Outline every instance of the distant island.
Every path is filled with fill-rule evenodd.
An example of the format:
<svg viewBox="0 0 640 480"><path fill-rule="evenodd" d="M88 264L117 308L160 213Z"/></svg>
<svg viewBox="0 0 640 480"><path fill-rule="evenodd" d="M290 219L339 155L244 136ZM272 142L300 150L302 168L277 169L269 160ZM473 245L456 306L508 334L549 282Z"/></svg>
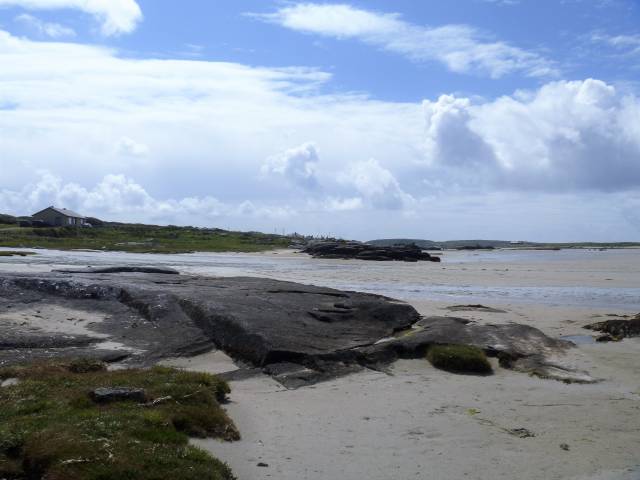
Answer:
<svg viewBox="0 0 640 480"><path fill-rule="evenodd" d="M437 241L421 239L392 238L394 239L379 239L365 242L372 245L382 247L398 245L415 245L425 250L458 250L511 248L520 249L536 249L553 250L569 248L621 248L640 247L640 242L609 242L605 243L593 242L574 242L554 243L519 241L491 240L455 240Z"/></svg>

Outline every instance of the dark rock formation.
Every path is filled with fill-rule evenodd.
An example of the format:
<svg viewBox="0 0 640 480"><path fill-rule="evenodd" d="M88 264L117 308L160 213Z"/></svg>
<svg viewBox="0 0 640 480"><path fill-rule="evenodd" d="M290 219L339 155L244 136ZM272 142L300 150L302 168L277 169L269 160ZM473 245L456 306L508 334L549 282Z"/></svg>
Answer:
<svg viewBox="0 0 640 480"><path fill-rule="evenodd" d="M469 304L465 305L455 305L446 307L447 310L455 312L458 311L475 311L491 313L506 313L505 310L498 309L491 307L486 306L479 304Z"/></svg>
<svg viewBox="0 0 640 480"><path fill-rule="evenodd" d="M176 270L171 268L148 267L142 266L110 266L106 267L91 267L79 269L63 269L53 270L54 272L63 273L92 273L96 274L103 273L143 273L166 274L177 275L180 273Z"/></svg>
<svg viewBox="0 0 640 480"><path fill-rule="evenodd" d="M584 328L604 333L609 335L611 340L620 339L627 337L635 337L640 336L640 314L637 314L636 316L630 319L612 319L587 325ZM606 341L604 338L597 341Z"/></svg>
<svg viewBox="0 0 640 480"><path fill-rule="evenodd" d="M98 357L105 361L120 361L129 366L151 365L164 357L190 356L217 348L222 349L252 374L260 369L285 385L293 388L366 368L383 369L398 358L422 358L430 344L473 345L500 359L503 366L555 378L559 376L547 372L551 356L571 347L572 343L550 338L535 328L522 325L481 325L453 317L422 317L409 305L381 296L258 278L208 278L179 275L132 273L83 273L0 274L0 313L35 305L43 311L50 305L60 305L86 312L100 312L105 319L91 327L98 333L109 335L107 339L56 333L8 330L0 324L0 338L13 340L0 343L0 365L17 363L36 358L67 357ZM122 343L122 348L95 350L106 341Z"/></svg>
<svg viewBox="0 0 640 480"><path fill-rule="evenodd" d="M376 246L374 245L356 242L322 242L309 245L302 251L318 258L355 259L377 261L390 261L395 260L411 262L416 262L421 260L426 261L440 262L440 258L429 254L416 245Z"/></svg>

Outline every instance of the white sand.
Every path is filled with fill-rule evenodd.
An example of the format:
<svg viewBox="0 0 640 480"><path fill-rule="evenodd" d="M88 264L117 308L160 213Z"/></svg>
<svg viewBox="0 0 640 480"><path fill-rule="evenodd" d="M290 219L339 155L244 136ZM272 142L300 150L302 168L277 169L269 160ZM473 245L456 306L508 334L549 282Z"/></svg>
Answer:
<svg viewBox="0 0 640 480"><path fill-rule="evenodd" d="M231 358L223 352L219 351L213 351L193 357L182 357L163 359L159 364L166 366L215 374L231 372L239 369Z"/></svg>
<svg viewBox="0 0 640 480"><path fill-rule="evenodd" d="M628 339L618 343L583 345L570 354L569 360L603 381L590 385L568 385L555 381L538 379L496 367L495 375L488 377L460 376L436 370L423 360L397 361L391 375L368 371L290 392L266 376L233 382L229 411L244 438L234 444L202 439L195 442L230 464L240 480L313 480L500 479L640 480L640 339ZM176 267L184 272L214 275L257 275L314 284L366 290L395 295L410 302L424 315L454 315L489 323L516 322L533 325L553 336L588 334L581 326L604 318L609 313L640 313L640 250L595 252L446 252L443 263L379 263L315 259L289 252L244 255L197 254L190 256L129 256L125 254L99 254L102 262L127 263L129 259ZM168 364L213 373L235 369L229 359L217 352L189 359L173 359ZM38 260L37 270L60 265L91 263L99 256L48 253L46 261ZM479 303L503 309L508 313L447 312L446 305ZM15 263L22 263L25 271L33 260L28 258L0 264L0 269L16 270ZM526 428L536 436L522 439L508 432L517 428Z"/></svg>
<svg viewBox="0 0 640 480"><path fill-rule="evenodd" d="M496 367L496 375L489 377L462 376L439 371L423 360L400 361L395 364L392 376L369 371L309 387L288 391L268 377L233 382L229 413L240 429L243 440L230 444L208 439L195 442L230 464L240 479L320 479L369 480L422 478L519 479L607 478L598 475L612 474L611 479L640 478L640 471L632 474L622 469L640 466L640 361L640 341L633 339L614 344L581 345L575 355L581 366L603 381L593 385L567 385L556 381L542 380ZM536 435L531 438L519 438L506 431L524 427ZM569 452L560 448L563 443L569 444ZM257 467L258 462L268 463L269 467ZM553 312L547 311L545 316L551 320Z"/></svg>
<svg viewBox="0 0 640 480"><path fill-rule="evenodd" d="M4 328L8 328L25 331L72 335L83 335L98 338L106 338L110 336L92 331L91 326L103 321L107 316L97 312L70 308L57 305L36 305L15 307L0 314L0 323Z"/></svg>

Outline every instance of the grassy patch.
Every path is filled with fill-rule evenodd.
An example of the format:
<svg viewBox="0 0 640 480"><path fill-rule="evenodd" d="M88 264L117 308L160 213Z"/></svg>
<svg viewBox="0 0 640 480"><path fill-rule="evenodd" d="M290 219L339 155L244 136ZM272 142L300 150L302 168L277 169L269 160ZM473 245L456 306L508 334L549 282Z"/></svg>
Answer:
<svg viewBox="0 0 640 480"><path fill-rule="evenodd" d="M483 350L474 346L460 345L433 345L428 349L426 358L434 367L448 371L459 373L487 374L492 373L492 368Z"/></svg>
<svg viewBox="0 0 640 480"><path fill-rule="evenodd" d="M145 370L139 369L107 371L100 362L84 361L39 363L26 366L0 369L0 379L19 378L18 384L0 389L0 478L12 479L85 480L205 480L230 480L234 477L227 466L203 451L188 444L188 436L214 437L226 440L239 439L238 431L219 404L230 390L226 383L209 374L188 372L162 367ZM97 404L90 399L89 393L96 388L121 386L144 389L147 402L120 401Z"/></svg>
<svg viewBox="0 0 640 480"><path fill-rule="evenodd" d="M182 253L198 251L203 252L219 252L226 251L253 252L286 247L290 242L290 237L256 232L236 232L217 229L208 229L189 227L161 226L126 224L110 224L91 228L64 227L36 228L26 227L22 228L0 229L0 246L20 248L32 248L37 247L66 250L71 249L84 249L107 250L147 253Z"/></svg>
<svg viewBox="0 0 640 480"><path fill-rule="evenodd" d="M31 255L35 255L35 252L19 251L0 251L0 257L5 257L20 256L22 257Z"/></svg>

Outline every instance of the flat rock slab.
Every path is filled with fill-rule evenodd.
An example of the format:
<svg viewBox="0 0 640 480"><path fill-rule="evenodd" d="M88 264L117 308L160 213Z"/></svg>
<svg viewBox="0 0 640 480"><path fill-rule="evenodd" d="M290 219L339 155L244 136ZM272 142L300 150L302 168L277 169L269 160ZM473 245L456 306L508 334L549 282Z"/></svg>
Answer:
<svg viewBox="0 0 640 480"><path fill-rule="evenodd" d="M108 319L95 326L97 332L109 334L119 342L143 352L134 359L139 363L153 363L161 358L193 355L217 347L238 360L256 366L293 360L299 363L314 358L325 358L329 360L339 352L373 344L379 339L411 326L420 318L414 307L380 296L257 278L217 278L141 273L88 273L84 272L37 274L5 274L0 277L0 308L11 305L14 309L25 303L39 302L45 310L47 304L63 303L84 310L96 310L108 315ZM21 342L11 341L10 349L37 348L41 343L54 357L56 349L63 349L68 356L68 347L87 344L91 339L69 335L49 335L44 345L42 332L24 332Z"/></svg>
<svg viewBox="0 0 640 480"><path fill-rule="evenodd" d="M98 356L120 360L131 366L153 365L163 358L196 355L216 348L222 350L249 372L261 369L286 386L293 388L349 373L365 367L382 368L397 359L422 357L430 344L464 344L478 346L491 355L500 356L506 366L512 368L525 363L529 370L549 364L547 359L571 347L572 343L550 338L535 328L522 325L481 325L453 317L422 318L410 305L382 296L251 277L225 277L219 278L124 271L116 273L76 271L66 273L34 274L3 274L0 278L0 311L38 302L42 311L49 305L63 304L69 308L99 312L105 319L92 327L101 337L65 335L61 333L20 332L20 339L0 347L0 365L41 357ZM109 351L92 349L92 342L98 345L120 342L124 348ZM0 339L6 335L0 323Z"/></svg>

